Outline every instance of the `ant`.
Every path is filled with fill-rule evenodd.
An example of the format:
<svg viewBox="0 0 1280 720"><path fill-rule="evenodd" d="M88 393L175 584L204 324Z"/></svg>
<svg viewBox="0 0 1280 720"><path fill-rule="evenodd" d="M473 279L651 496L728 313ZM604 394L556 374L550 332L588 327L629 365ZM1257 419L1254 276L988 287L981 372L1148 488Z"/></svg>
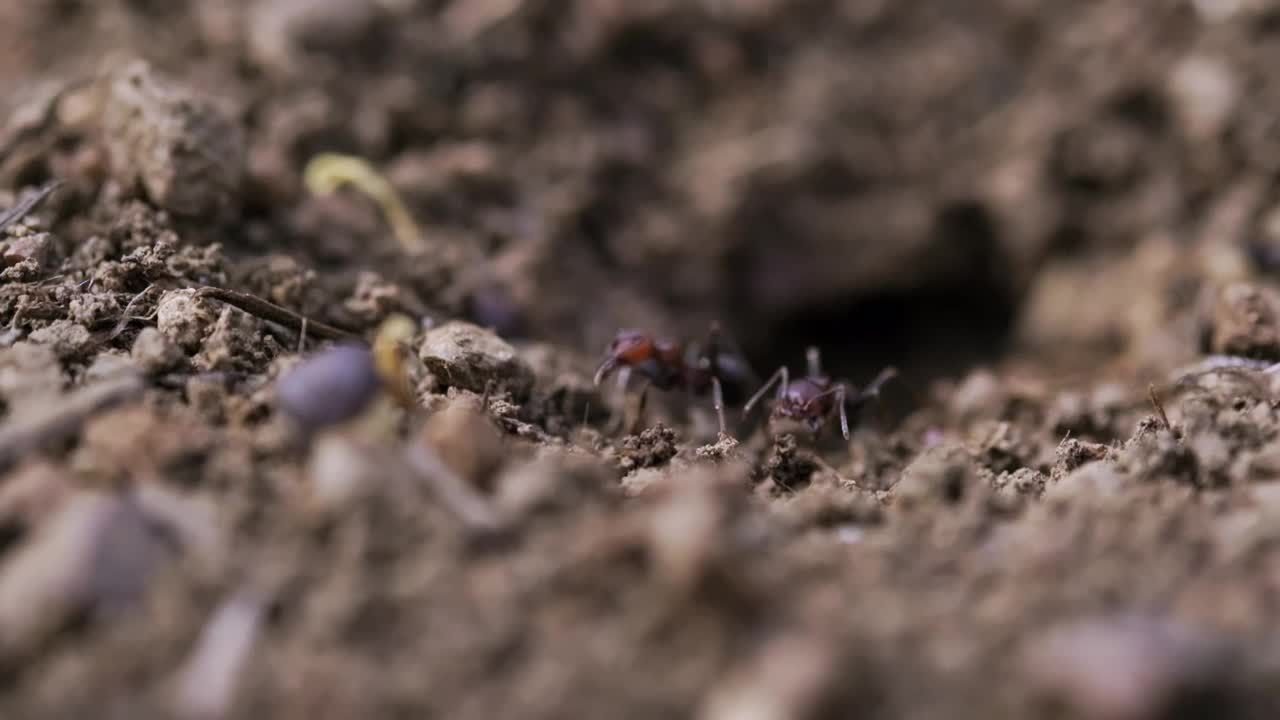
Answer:
<svg viewBox="0 0 1280 720"><path fill-rule="evenodd" d="M725 406L726 384L734 391L757 378L739 353L721 350L721 332L718 324L712 323L705 347L686 346L675 340L658 337L636 330L622 330L615 336L594 376L594 382L597 386L620 367L619 384L624 387L632 372L640 375L647 381L640 395L639 413L642 414L648 390L652 386L664 391L682 387L692 396L699 397L711 393L721 434L726 434Z"/></svg>
<svg viewBox="0 0 1280 720"><path fill-rule="evenodd" d="M869 401L879 396L882 385L899 375L894 367L886 367L862 390L855 392L845 382L835 382L822 372L819 350L811 346L807 351L807 376L791 381L787 366L780 367L771 377L744 405L744 413L749 412L765 395L774 384L779 385L770 419L784 418L804 422L813 434L819 432L832 415L838 411L843 437L847 440L850 436L848 416L850 404L854 414Z"/></svg>

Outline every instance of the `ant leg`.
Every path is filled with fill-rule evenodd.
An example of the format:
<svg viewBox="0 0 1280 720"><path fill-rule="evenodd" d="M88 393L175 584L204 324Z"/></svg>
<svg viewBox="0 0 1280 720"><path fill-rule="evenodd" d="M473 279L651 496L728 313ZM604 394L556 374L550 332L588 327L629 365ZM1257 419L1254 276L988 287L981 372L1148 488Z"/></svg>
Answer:
<svg viewBox="0 0 1280 720"><path fill-rule="evenodd" d="M835 414L839 413L842 433L845 439L849 439L849 430L848 415L846 409L846 401L848 393L847 386L843 383L838 383L832 388L810 398L805 406L806 410L814 409L819 400L830 396L834 396L835 401L831 409L823 415L812 417L815 422L820 422L828 420Z"/></svg>
<svg viewBox="0 0 1280 720"><path fill-rule="evenodd" d="M850 439L850 434L848 416L846 405L847 393L847 387L842 383L835 388L835 398L838 409L840 420L842 435L846 441Z"/></svg>
<svg viewBox="0 0 1280 720"><path fill-rule="evenodd" d="M749 413L756 403L760 401L773 385L780 383L778 394L779 398L785 395L786 390L788 383L788 371L786 367L782 366L769 378L743 406L743 413Z"/></svg>
<svg viewBox="0 0 1280 720"><path fill-rule="evenodd" d="M718 322L712 322L709 329L707 344L704 354L708 360L709 368L713 377L718 377L719 371L718 363L720 351L720 342L721 330Z"/></svg>
<svg viewBox="0 0 1280 720"><path fill-rule="evenodd" d="M726 427L723 392L721 384L718 378L713 376L711 380L712 386L713 403L716 412L719 425L719 432L722 436L727 434Z"/></svg>
<svg viewBox="0 0 1280 720"><path fill-rule="evenodd" d="M630 366L623 366L618 372L616 383L617 391L621 393L625 393L632 374L632 370Z"/></svg>
<svg viewBox="0 0 1280 720"><path fill-rule="evenodd" d="M822 376L822 372L820 352L818 348L814 346L810 346L806 351L806 355L808 376L816 378Z"/></svg>
<svg viewBox="0 0 1280 720"><path fill-rule="evenodd" d="M731 335L725 333L718 322L713 322L711 326L709 346L714 351L709 354L714 358L716 374L719 377L719 361L722 356L732 357L738 370L742 371L745 381L749 384L756 384L761 379L747 360L746 356L741 347Z"/></svg>
<svg viewBox="0 0 1280 720"><path fill-rule="evenodd" d="M635 416L628 430L628 434L636 434L642 429L644 413L647 402L647 397L650 385L647 382L642 388L639 396Z"/></svg>

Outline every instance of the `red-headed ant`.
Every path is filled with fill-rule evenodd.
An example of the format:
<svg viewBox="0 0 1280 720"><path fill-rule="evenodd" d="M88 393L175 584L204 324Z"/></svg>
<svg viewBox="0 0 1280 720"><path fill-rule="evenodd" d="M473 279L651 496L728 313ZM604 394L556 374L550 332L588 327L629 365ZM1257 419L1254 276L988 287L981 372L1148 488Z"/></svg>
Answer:
<svg viewBox="0 0 1280 720"><path fill-rule="evenodd" d="M619 332L610 345L594 376L594 381L597 386L612 373L620 369L620 384L624 386L632 373L638 374L647 381L640 397L640 413L643 409L649 385L665 391L681 387L695 398L711 394L721 434L727 432L724 408L726 392L735 394L756 377L740 354L723 350L719 326L713 323L705 347L685 346L673 339L656 337L640 331L626 330Z"/></svg>
<svg viewBox="0 0 1280 720"><path fill-rule="evenodd" d="M791 381L787 367L780 367L774 374L744 405L744 413L749 412L766 394L773 385L779 384L770 419L782 418L804 422L813 433L819 432L832 415L838 412L844 439L850 438L848 417L851 404L854 414L870 400L878 397L882 386L898 374L894 367L885 368L862 390L855 392L843 382L835 382L823 373L818 349L812 347L807 350L807 375L801 378Z"/></svg>

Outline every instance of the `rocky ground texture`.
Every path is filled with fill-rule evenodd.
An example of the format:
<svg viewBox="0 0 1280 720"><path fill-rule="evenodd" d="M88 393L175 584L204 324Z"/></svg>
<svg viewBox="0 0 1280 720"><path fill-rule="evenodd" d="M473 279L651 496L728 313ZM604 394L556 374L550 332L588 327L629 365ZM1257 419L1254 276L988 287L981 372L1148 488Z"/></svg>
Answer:
<svg viewBox="0 0 1280 720"><path fill-rule="evenodd" d="M1280 192L1280 5L1266 0L1056 3L845 0L226 0L48 0L0 5L0 715L6 717L357 718L1105 718L1273 718L1280 710ZM860 384L891 363L903 373L857 421L851 439L790 432L730 404L730 435L719 436L707 400L651 391L646 406L591 377L614 332L629 326L696 341L717 321L761 377L818 345L830 372ZM360 160L336 175L315 170L326 152ZM319 181L360 175L378 197Z"/></svg>

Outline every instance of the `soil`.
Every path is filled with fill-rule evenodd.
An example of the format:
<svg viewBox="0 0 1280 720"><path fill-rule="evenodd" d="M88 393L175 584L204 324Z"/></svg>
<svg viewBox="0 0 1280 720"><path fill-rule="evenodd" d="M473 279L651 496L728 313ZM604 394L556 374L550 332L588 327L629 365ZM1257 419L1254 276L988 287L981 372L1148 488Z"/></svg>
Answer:
<svg viewBox="0 0 1280 720"><path fill-rule="evenodd" d="M243 718L1105 718L1273 718L1280 710L1280 399L1280 84L1280 11L1267 2L748 0L227 0L0 3L0 716ZM824 372L859 385L889 364L902 370L843 439L833 416L817 432L742 410L744 388L730 388L727 435L719 435L709 398L591 381L602 352L621 327L702 343L712 322L760 379L820 347ZM305 169L323 152L359 157L405 206L408 221L351 187L318 194Z"/></svg>

